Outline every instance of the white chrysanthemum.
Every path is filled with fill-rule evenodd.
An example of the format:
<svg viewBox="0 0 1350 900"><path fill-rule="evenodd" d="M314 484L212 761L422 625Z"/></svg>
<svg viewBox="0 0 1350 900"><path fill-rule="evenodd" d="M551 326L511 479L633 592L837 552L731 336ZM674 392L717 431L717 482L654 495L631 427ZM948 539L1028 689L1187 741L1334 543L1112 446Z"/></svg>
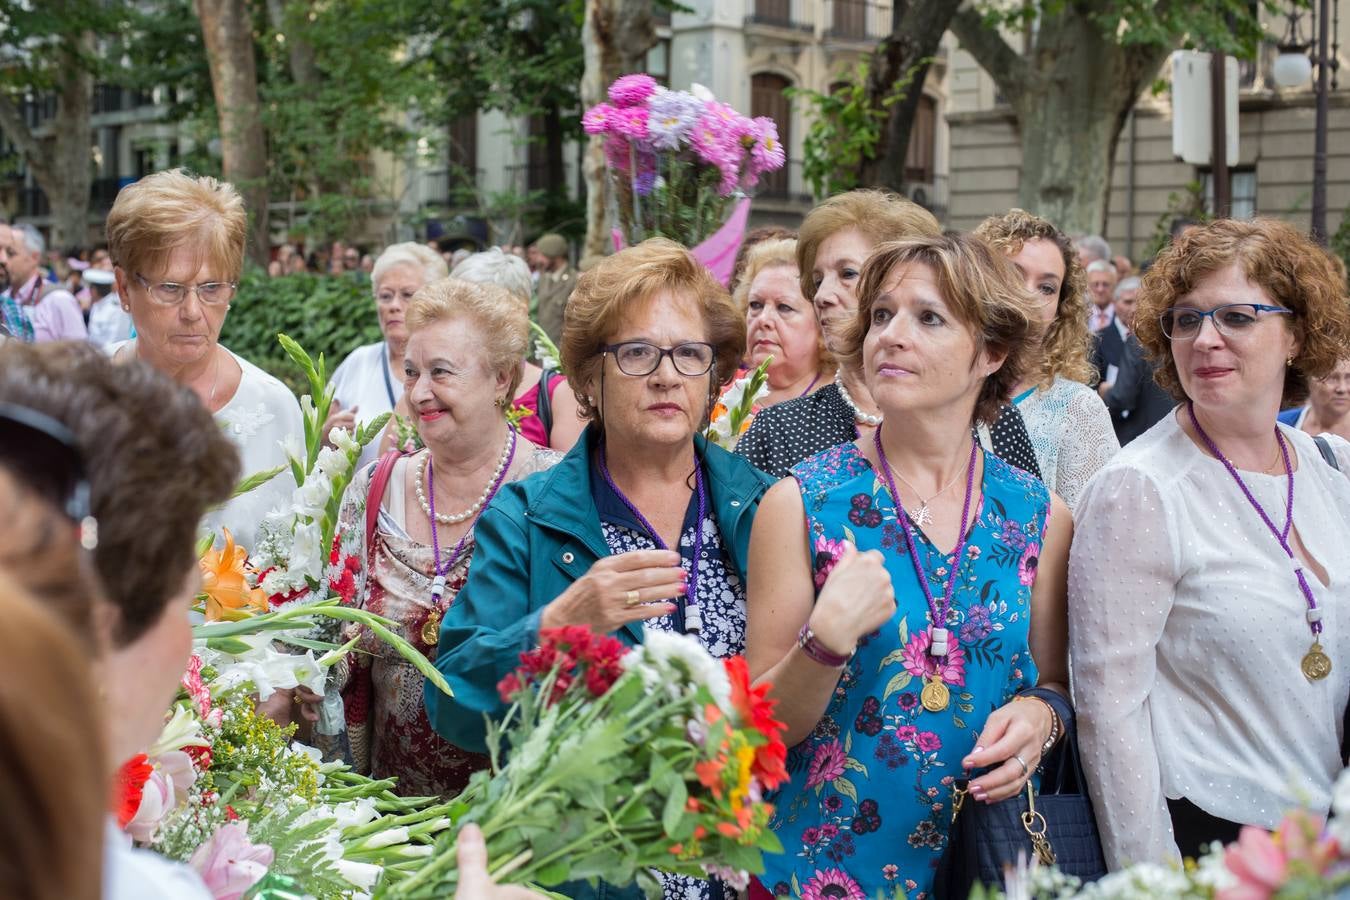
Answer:
<svg viewBox="0 0 1350 900"><path fill-rule="evenodd" d="M644 643L624 657L624 668L638 672L646 686L653 689L666 688L673 696L699 686L706 686L720 707L730 707L730 684L722 664L708 654L695 637L660 631L652 631L644 636Z"/></svg>

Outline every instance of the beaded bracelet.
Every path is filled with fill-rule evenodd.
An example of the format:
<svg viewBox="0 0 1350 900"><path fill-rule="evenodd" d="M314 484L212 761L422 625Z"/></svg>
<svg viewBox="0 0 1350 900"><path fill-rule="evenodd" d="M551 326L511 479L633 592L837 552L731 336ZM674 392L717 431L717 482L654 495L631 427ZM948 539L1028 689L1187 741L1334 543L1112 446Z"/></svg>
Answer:
<svg viewBox="0 0 1350 900"><path fill-rule="evenodd" d="M799 633L797 641L798 645L806 656L820 665L831 668L841 668L848 662L853 654L841 655L836 653L828 648L819 640L811 629L809 623L804 625Z"/></svg>
<svg viewBox="0 0 1350 900"><path fill-rule="evenodd" d="M1014 697L1014 701L1025 700L1032 700L1040 703L1049 711L1052 721L1051 731L1041 748L1041 754L1043 758L1055 745L1063 732L1060 717L1052 705L1040 696L1020 694Z"/></svg>

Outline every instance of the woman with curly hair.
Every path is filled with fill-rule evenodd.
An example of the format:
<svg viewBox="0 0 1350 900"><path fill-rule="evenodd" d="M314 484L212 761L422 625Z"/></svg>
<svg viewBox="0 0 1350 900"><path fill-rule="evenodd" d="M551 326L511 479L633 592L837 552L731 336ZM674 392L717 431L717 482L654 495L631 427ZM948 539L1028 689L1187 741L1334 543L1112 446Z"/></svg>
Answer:
<svg viewBox="0 0 1350 900"><path fill-rule="evenodd" d="M1137 338L1158 365L1157 379L1182 405L1125 448L1091 480L1081 498L1069 569L1070 647L1083 757L1109 864L1174 861L1196 854L1214 840L1233 841L1244 824L1269 829L1293 806L1325 813L1341 763L1342 721L1350 691L1350 518L1350 443L1335 435L1314 436L1276 421L1279 408L1307 397L1310 381L1331 374L1350 345L1350 310L1335 270L1323 251L1286 222L1220 220L1189 231L1161 254L1143 280L1134 322Z"/></svg>
<svg viewBox="0 0 1350 900"><path fill-rule="evenodd" d="M1046 220L1019 209L985 219L974 233L1011 257L1029 289L1040 300L1039 309L1044 330L1038 363L1030 368L1012 401L1024 420L1044 483L1074 511L1085 484L1120 448L1109 413L1099 395L1088 386L1097 378L1089 358L1091 339L1088 329L1088 304L1083 269L1068 237Z"/></svg>

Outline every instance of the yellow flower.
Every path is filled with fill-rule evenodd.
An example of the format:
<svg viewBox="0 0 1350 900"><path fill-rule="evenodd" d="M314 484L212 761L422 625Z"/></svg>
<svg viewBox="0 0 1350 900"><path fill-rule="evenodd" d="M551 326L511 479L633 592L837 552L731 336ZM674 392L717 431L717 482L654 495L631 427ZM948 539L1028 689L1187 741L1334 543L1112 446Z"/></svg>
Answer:
<svg viewBox="0 0 1350 900"><path fill-rule="evenodd" d="M202 573L202 592L206 601L205 614L207 621L243 618L250 612L268 612L267 595L260 589L250 587L245 574L247 551L242 547L236 545L228 529L222 529L226 542L220 550L210 549L198 560ZM232 614L235 609L244 612Z"/></svg>

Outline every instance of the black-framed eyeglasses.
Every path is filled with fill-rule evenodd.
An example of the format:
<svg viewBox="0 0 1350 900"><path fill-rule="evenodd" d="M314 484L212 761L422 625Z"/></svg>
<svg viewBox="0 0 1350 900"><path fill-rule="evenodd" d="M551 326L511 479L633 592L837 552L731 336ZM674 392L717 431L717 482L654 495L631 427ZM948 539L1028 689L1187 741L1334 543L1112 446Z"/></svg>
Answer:
<svg viewBox="0 0 1350 900"><path fill-rule="evenodd" d="M620 371L631 376L647 376L656 371L664 357L669 356L675 369L679 374L689 377L696 377L708 374L715 360L715 351L712 345L704 342L688 342L665 348L643 341L630 341L602 346L601 351L613 355Z"/></svg>
<svg viewBox="0 0 1350 900"><path fill-rule="evenodd" d="M193 285L182 284L174 282L151 282L142 275L136 272L135 277L146 290L154 301L163 306L175 306L183 302L190 293L195 293L203 305L214 307L226 305L231 301L237 289L237 282L210 282Z"/></svg>
<svg viewBox="0 0 1350 900"><path fill-rule="evenodd" d="M1227 337L1240 337L1251 330L1259 321L1261 313L1292 314L1292 310L1282 307L1263 304L1236 303L1222 305L1206 311L1188 307L1172 307L1159 316L1159 324L1165 336L1171 341L1192 340L1197 337L1206 318L1211 318L1218 332Z"/></svg>
<svg viewBox="0 0 1350 900"><path fill-rule="evenodd" d="M55 419L23 406L0 402L0 467L9 468L17 481L33 490L42 498L50 502L80 528L81 543L91 551L97 543L97 526L91 511L91 493L82 456L70 431Z"/></svg>

